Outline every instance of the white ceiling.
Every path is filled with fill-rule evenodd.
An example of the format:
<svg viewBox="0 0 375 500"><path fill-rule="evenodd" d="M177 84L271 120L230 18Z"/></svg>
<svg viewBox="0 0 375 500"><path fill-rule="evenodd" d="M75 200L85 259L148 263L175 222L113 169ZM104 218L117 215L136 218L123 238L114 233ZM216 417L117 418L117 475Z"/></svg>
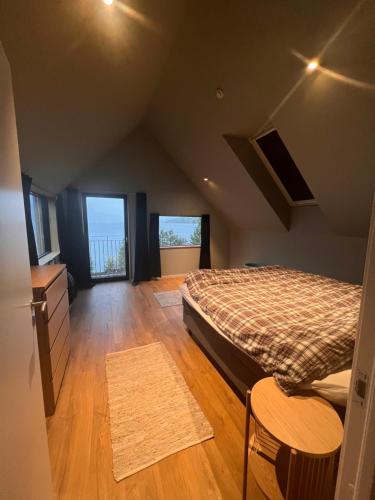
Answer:
<svg viewBox="0 0 375 500"><path fill-rule="evenodd" d="M58 192L122 139L141 121L157 84L182 12L183 2L178 0L159 0L117 1L115 6L107 7L99 0L0 0L0 37L11 65L15 97L22 169L33 176L35 183L53 192Z"/></svg>
<svg viewBox="0 0 375 500"><path fill-rule="evenodd" d="M327 49L322 59L322 64L336 72L338 78L345 74L356 81L348 82L338 81L322 73L318 73L306 79L275 118L274 121L295 160L300 167L319 205L335 232L352 236L365 236L368 232L372 201L375 185L375 34L375 1L365 1L344 29Z"/></svg>
<svg viewBox="0 0 375 500"><path fill-rule="evenodd" d="M108 8L99 0L28 1L0 0L0 36L9 58L13 73L22 167L33 176L35 183L53 192L59 191L93 165L144 120L165 149L216 208L235 226L266 230L284 230L279 218L225 140L223 134L252 137L262 128L298 79L304 74L304 66L292 53L293 49L310 58L318 55L358 3L354 0L276 1L188 0L184 11L183 0L117 0L117 8ZM371 196L375 184L374 151L374 93L312 75L272 117L333 229L348 235L366 234ZM375 83L374 1L364 0L363 5L324 54L323 62L329 67L353 77ZM218 86L224 90L224 100L215 98ZM201 181L207 175L209 183Z"/></svg>
<svg viewBox="0 0 375 500"><path fill-rule="evenodd" d="M253 137L304 73L304 64L291 53L293 49L311 58L320 52L357 3L352 0L329 0L309 2L299 0L278 2L230 2L218 0L214 2L190 2L183 24L148 114L148 123L164 146L207 197L237 226L265 229L280 228L280 221L250 177L223 139L222 134ZM369 192L374 186L373 163L367 150L367 164L362 166L361 183L366 186L363 203L349 203L340 217L338 211L348 200L340 197L341 188L338 182L343 175L339 161L327 168L323 157L327 152L312 138L315 149L314 166L299 153L298 166L307 179L311 180L315 195L325 214L334 212L342 219L341 230L347 234L363 234L369 215ZM358 51L365 48L368 56L362 60L357 56L356 68L352 50L350 59L345 59L345 50L339 50L343 36L337 39L326 53L325 59L332 67L337 68L335 56L340 54L341 68L350 74L361 74L361 64L371 67L372 77L366 72L366 78L375 82L374 68L375 46L364 42L373 36L374 11L370 9L354 17L345 30L347 48L352 38L356 38ZM282 110L288 145L298 143L303 117L297 121L298 108L292 110L286 105ZM346 124L340 115L336 128L336 142L340 143ZM351 180L358 171L358 165L352 162L344 167ZM325 119L321 107L313 126L318 132ZM363 98L375 118L372 96L363 90ZM326 97L317 90L313 106L321 100L327 105ZM217 86L224 90L224 99L218 100L215 95ZM335 189L339 202L331 206L330 194ZM212 186L202 183L203 175L212 179ZM344 146L353 151L357 146L346 141ZM357 199L361 199L361 189L354 191ZM353 118L354 123L361 118L359 111ZM352 213L351 219L345 218L348 212ZM350 224L350 220L357 220L358 224ZM301 106L301 101L295 101L297 106ZM331 120L334 127L335 116ZM346 121L352 120L349 114ZM367 18L367 25L362 21Z"/></svg>

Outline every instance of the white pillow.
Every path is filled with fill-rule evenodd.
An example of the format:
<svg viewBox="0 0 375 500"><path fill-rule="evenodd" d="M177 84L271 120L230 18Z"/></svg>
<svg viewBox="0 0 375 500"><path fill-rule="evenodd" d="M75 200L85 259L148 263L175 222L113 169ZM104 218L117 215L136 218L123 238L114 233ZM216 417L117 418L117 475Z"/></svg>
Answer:
<svg viewBox="0 0 375 500"><path fill-rule="evenodd" d="M303 386L304 389L311 389L318 393L321 396L329 401L341 406L346 406L350 384L352 369L348 369L330 375L321 380L316 380Z"/></svg>

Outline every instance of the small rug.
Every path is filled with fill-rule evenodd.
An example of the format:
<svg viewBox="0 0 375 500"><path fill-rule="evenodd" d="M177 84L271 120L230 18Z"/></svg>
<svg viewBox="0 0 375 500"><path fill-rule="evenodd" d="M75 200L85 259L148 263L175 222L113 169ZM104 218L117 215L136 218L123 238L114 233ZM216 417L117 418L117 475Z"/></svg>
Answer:
<svg viewBox="0 0 375 500"><path fill-rule="evenodd" d="M172 290L174 291L160 292L155 292L154 295L156 299L159 303L161 307L166 307L180 305L182 304L182 296L179 290Z"/></svg>
<svg viewBox="0 0 375 500"><path fill-rule="evenodd" d="M183 377L166 349L161 343L157 343L106 355L106 368L113 460L113 471L115 480L119 481L149 466L174 453L209 439L213 437L213 430L190 391Z"/></svg>

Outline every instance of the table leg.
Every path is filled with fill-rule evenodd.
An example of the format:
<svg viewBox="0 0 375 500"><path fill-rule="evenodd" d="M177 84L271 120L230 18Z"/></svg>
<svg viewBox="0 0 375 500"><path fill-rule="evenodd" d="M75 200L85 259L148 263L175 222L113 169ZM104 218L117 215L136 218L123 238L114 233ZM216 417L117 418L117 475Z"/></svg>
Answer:
<svg viewBox="0 0 375 500"><path fill-rule="evenodd" d="M243 464L244 462L243 468L244 466L243 475L243 481L242 500L246 500L247 496L247 488L248 466L249 445L250 427L251 405L250 399L251 391L247 389L246 398L246 411L245 428L244 451L244 457Z"/></svg>

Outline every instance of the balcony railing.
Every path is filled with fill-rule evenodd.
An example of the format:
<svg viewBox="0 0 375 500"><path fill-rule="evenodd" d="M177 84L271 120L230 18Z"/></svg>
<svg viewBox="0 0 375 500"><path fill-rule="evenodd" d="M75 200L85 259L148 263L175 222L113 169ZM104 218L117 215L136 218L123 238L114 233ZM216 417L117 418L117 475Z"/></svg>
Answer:
<svg viewBox="0 0 375 500"><path fill-rule="evenodd" d="M120 238L104 237L89 237L90 266L92 278L126 276L125 244L125 240Z"/></svg>

